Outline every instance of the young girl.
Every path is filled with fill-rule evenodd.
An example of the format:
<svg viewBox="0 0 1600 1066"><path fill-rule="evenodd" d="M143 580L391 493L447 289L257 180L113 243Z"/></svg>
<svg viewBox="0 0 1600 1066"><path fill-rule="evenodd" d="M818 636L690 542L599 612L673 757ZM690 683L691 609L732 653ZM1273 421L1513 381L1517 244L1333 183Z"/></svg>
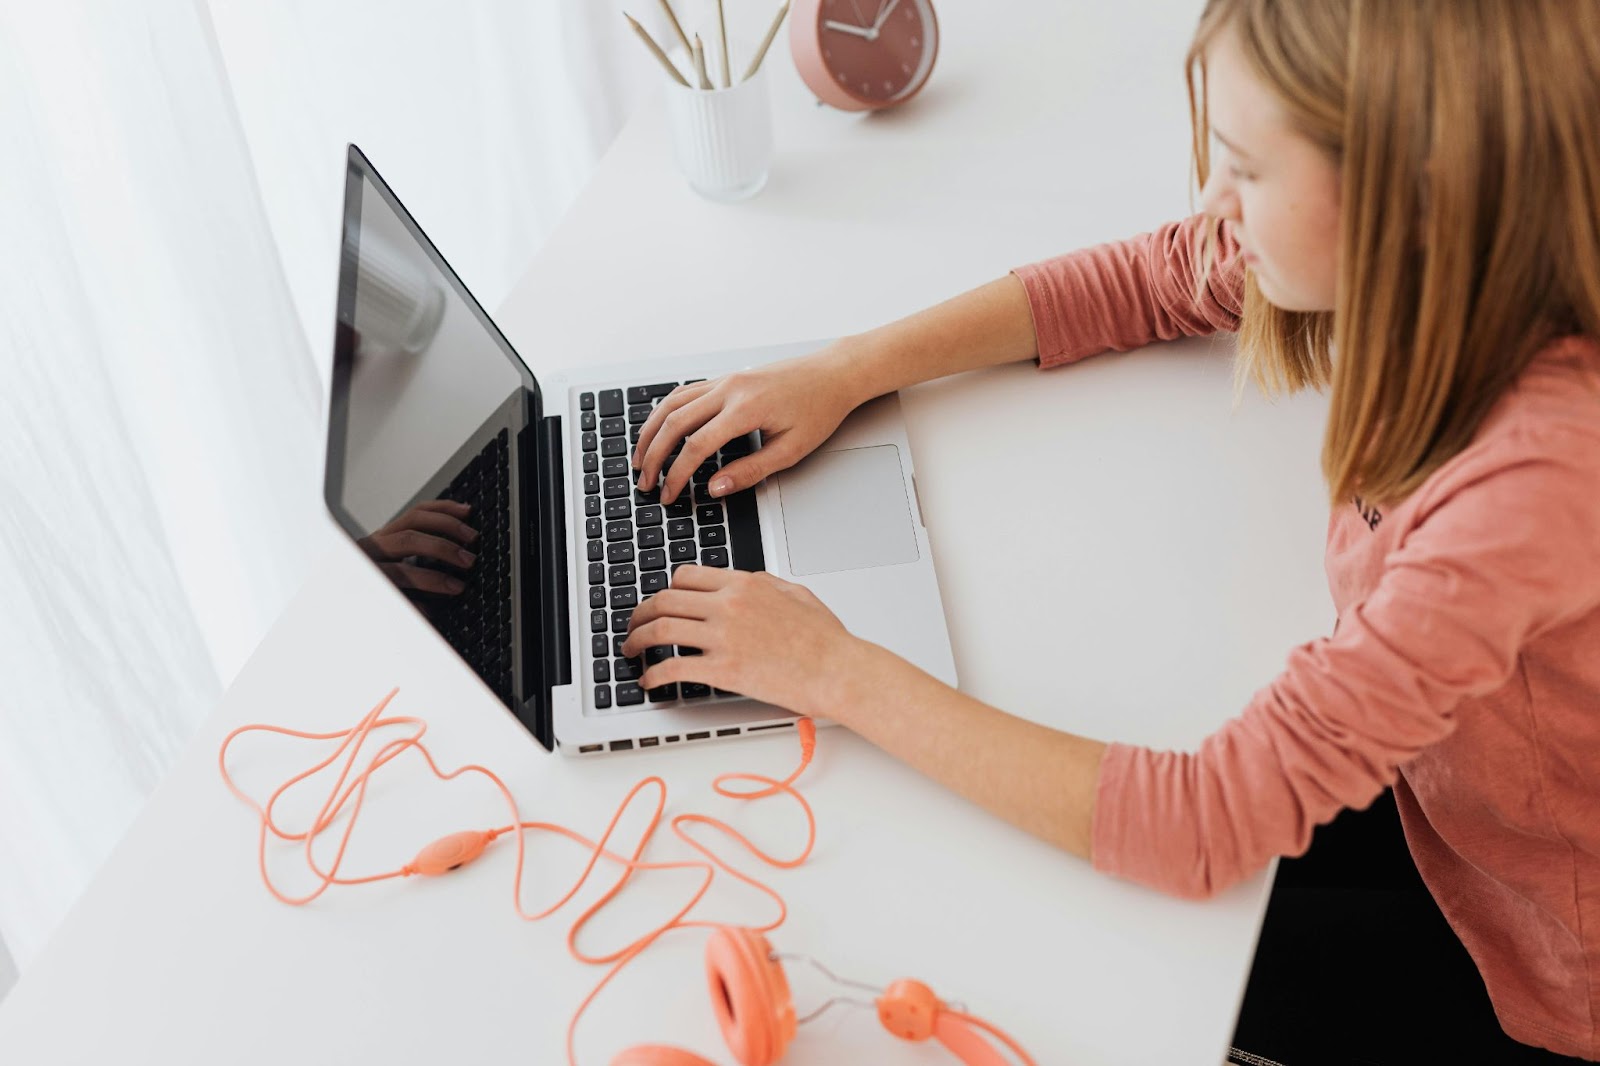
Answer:
<svg viewBox="0 0 1600 1066"><path fill-rule="evenodd" d="M674 500L702 460L731 437L759 428L764 447L713 476L714 495L742 489L806 456L867 398L948 373L1033 357L1043 369L1184 334L1238 330L1239 370L1267 390L1330 389L1323 467L1332 503L1326 559L1338 620L1332 636L1292 649L1285 670L1192 755L1154 751L1056 732L984 705L848 633L808 590L770 577L689 566L634 612L625 654L672 643L704 650L649 666L641 685L705 682L842 724L998 815L1110 872L1183 896L1206 897L1309 845L1315 827L1392 789L1411 860L1457 938L1426 941L1404 913L1339 920L1350 893L1325 892L1315 916L1339 932L1326 960L1290 957L1290 973L1262 976L1274 922L1270 915L1240 1030L1270 1042L1273 1019L1292 1019L1307 1050L1265 1051L1291 1062L1505 1062L1600 1054L1600 306L1600 5L1576 0L1210 0L1188 66L1203 214L1134 239L1036 263L926 311L790 362L676 389L643 428L634 459L640 486ZM1480 1032L1457 986L1492 1001L1494 1018ZM1461 985L1447 970L1459 961L1482 977Z"/></svg>

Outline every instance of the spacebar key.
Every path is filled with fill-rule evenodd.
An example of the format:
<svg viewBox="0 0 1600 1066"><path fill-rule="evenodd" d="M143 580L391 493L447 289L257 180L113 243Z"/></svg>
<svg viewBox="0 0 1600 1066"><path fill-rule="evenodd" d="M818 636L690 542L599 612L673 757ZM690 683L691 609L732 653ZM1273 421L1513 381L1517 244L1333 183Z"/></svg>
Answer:
<svg viewBox="0 0 1600 1066"><path fill-rule="evenodd" d="M756 572L765 570L757 502L754 489L744 489L725 498L733 569Z"/></svg>

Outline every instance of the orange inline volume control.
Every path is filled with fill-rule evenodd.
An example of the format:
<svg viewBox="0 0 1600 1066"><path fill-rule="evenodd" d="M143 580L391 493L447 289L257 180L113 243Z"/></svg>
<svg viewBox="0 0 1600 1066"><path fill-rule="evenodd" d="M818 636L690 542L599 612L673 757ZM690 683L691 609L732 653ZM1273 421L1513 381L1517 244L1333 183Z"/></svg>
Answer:
<svg viewBox="0 0 1600 1066"><path fill-rule="evenodd" d="M403 871L407 874L418 874L428 876L437 876L454 870L478 858L496 835L493 831L468 830L456 833L439 839L425 847Z"/></svg>

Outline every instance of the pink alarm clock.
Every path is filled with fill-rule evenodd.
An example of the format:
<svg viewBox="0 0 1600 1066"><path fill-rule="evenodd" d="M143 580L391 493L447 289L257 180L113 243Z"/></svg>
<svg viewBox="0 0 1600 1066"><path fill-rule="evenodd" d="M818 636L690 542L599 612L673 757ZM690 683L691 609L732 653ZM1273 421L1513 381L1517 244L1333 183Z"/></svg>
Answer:
<svg viewBox="0 0 1600 1066"><path fill-rule="evenodd" d="M790 47L801 78L821 102L846 111L878 110L903 103L915 96L927 81L937 55L938 28L931 0L794 0L790 18Z"/></svg>

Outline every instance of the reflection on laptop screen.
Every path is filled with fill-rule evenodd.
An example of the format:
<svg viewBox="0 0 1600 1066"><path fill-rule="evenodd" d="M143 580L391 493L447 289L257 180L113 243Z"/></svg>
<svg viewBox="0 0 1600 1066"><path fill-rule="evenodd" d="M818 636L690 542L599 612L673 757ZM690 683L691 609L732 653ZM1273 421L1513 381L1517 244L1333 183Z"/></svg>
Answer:
<svg viewBox="0 0 1600 1066"><path fill-rule="evenodd" d="M532 378L448 268L362 167L353 162L348 181L340 279L338 336L330 408L327 501L347 533L514 712L540 678L538 656L527 662L517 643L536 634L520 611L534 575L524 573L516 539L536 518L532 494L522 492L524 430L536 413Z"/></svg>

